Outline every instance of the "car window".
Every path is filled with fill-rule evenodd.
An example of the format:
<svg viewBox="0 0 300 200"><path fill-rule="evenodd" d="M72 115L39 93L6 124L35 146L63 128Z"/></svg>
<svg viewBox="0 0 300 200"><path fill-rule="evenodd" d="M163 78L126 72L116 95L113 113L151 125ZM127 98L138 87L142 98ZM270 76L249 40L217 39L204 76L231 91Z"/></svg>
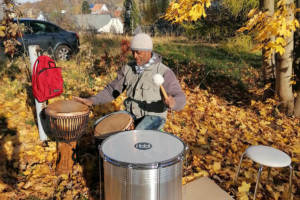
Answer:
<svg viewBox="0 0 300 200"><path fill-rule="evenodd" d="M30 22L31 33L34 34L43 34L47 32L46 29L46 24L38 22Z"/></svg>
<svg viewBox="0 0 300 200"><path fill-rule="evenodd" d="M59 32L60 29L58 27L51 24L47 24L46 29L46 31L50 33Z"/></svg>

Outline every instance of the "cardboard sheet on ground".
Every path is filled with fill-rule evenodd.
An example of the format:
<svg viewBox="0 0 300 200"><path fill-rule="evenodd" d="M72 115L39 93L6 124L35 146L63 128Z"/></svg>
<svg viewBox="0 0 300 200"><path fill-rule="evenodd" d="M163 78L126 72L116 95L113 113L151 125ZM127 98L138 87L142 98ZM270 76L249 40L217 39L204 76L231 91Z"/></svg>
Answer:
<svg viewBox="0 0 300 200"><path fill-rule="evenodd" d="M183 196L182 200L233 200L233 198L222 189L212 180L207 177L203 177L190 182L183 186L182 192Z"/></svg>

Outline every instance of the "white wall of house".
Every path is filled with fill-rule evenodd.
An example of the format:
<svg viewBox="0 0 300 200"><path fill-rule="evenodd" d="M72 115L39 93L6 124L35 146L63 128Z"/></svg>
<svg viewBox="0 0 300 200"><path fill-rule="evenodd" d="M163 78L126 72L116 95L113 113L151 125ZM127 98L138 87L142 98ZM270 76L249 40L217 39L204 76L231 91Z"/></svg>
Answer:
<svg viewBox="0 0 300 200"><path fill-rule="evenodd" d="M98 30L99 33L108 33L123 34L123 30L124 26L120 19L118 18L112 18L109 22L109 23L99 29Z"/></svg>

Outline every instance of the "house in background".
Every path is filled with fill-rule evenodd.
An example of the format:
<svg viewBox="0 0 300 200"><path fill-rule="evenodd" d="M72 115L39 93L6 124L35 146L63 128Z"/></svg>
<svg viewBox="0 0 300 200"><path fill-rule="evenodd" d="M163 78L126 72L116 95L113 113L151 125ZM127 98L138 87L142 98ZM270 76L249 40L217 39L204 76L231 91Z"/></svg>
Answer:
<svg viewBox="0 0 300 200"><path fill-rule="evenodd" d="M109 15L98 15L89 14L85 15L76 15L75 18L76 25L80 30L85 31L89 31L101 33L107 33L122 34L123 32L123 24L119 18L113 18Z"/></svg>
<svg viewBox="0 0 300 200"><path fill-rule="evenodd" d="M91 9L91 14L99 14L97 15L105 14L109 13L109 11L106 5L104 4L94 4L94 5Z"/></svg>
<svg viewBox="0 0 300 200"><path fill-rule="evenodd" d="M84 31L96 31L101 28L107 24L108 24L112 17L109 15L85 14L87 15L76 15L75 18L76 26L80 29Z"/></svg>
<svg viewBox="0 0 300 200"><path fill-rule="evenodd" d="M108 33L119 34L123 34L123 31L124 25L121 21L120 18L111 18L111 19L108 24L107 24L99 29L98 30L97 32L102 33Z"/></svg>

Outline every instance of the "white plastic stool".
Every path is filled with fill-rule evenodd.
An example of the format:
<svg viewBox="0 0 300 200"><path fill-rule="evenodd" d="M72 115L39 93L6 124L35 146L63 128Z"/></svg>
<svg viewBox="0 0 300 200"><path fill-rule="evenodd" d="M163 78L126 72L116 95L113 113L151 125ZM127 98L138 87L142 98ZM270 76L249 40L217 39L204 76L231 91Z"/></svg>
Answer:
<svg viewBox="0 0 300 200"><path fill-rule="evenodd" d="M276 168L281 167L285 167L289 166L290 170L289 185L289 199L291 199L292 179L293 169L291 165L291 160L290 156L283 152L279 150L272 147L261 145L255 145L257 146L252 146L248 147L241 157L236 175L235 180L236 181L237 180L241 165L243 159L245 155L252 160L260 165L259 168L256 183L254 195L254 200L256 199L256 196L258 187L263 166L270 167L274 167Z"/></svg>

